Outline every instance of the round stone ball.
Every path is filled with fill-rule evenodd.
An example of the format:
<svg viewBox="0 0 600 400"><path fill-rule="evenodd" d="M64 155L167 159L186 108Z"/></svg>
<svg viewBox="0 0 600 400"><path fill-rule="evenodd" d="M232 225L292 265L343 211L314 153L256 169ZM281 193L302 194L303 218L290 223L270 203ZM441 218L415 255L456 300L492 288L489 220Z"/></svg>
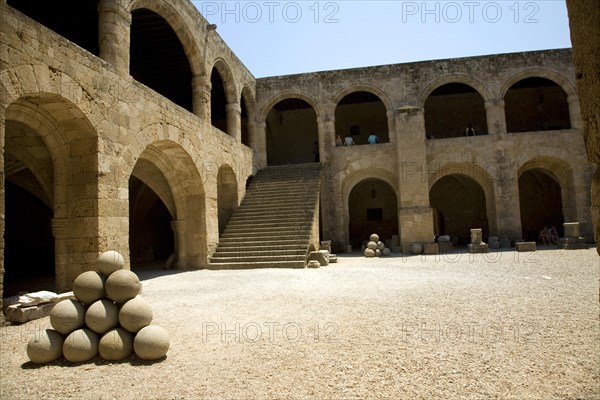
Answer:
<svg viewBox="0 0 600 400"><path fill-rule="evenodd" d="M83 326L85 321L85 315L86 311L84 306L78 301L70 299L66 299L57 303L52 309L50 313L50 322L52 327L60 334L67 335Z"/></svg>
<svg viewBox="0 0 600 400"><path fill-rule="evenodd" d="M134 341L134 350L136 355L143 360L156 360L165 356L170 346L170 340L168 332L162 327L155 325L143 327L136 335Z"/></svg>
<svg viewBox="0 0 600 400"><path fill-rule="evenodd" d="M375 256L375 251L372 249L367 248L364 252L365 257L366 257L370 258Z"/></svg>
<svg viewBox="0 0 600 400"><path fill-rule="evenodd" d="M106 295L115 302L121 304L136 297L139 293L141 288L141 284L137 275L133 272L129 270L118 270L109 276L106 281Z"/></svg>
<svg viewBox="0 0 600 400"><path fill-rule="evenodd" d="M95 271L88 271L79 275L75 280L73 284L73 291L76 298L83 303L89 305L105 297L106 296L105 287L106 278L101 274Z"/></svg>
<svg viewBox="0 0 600 400"><path fill-rule="evenodd" d="M51 362L59 359L62 355L63 342L64 342L63 336L57 331L50 329L46 329L36 332L30 339L27 346L27 353L28 357L33 363L40 364Z"/></svg>
<svg viewBox="0 0 600 400"><path fill-rule="evenodd" d="M375 257L381 257L382 255L382 251L378 249L376 249L375 252Z"/></svg>
<svg viewBox="0 0 600 400"><path fill-rule="evenodd" d="M388 248L384 248L382 251L382 255L386 257L390 256L391 254L391 250Z"/></svg>
<svg viewBox="0 0 600 400"><path fill-rule="evenodd" d="M376 243L380 241L379 235L374 233L370 235L370 241L376 242Z"/></svg>
<svg viewBox="0 0 600 400"><path fill-rule="evenodd" d="M117 326L119 322L118 318L119 310L116 304L106 298L95 302L88 308L85 314L85 322L88 328L99 334L103 334L112 328Z"/></svg>
<svg viewBox="0 0 600 400"><path fill-rule="evenodd" d="M385 243L381 241L378 241L377 244L377 249L382 250L385 248Z"/></svg>
<svg viewBox="0 0 600 400"><path fill-rule="evenodd" d="M102 359L110 361L118 361L130 356L133 350L134 335L123 328L114 328L105 333L99 341L99 354Z"/></svg>
<svg viewBox="0 0 600 400"><path fill-rule="evenodd" d="M413 254L421 254L423 250L423 248L422 244L418 243L413 243L411 247L411 250Z"/></svg>
<svg viewBox="0 0 600 400"><path fill-rule="evenodd" d="M368 242L367 247L368 249L375 250L377 249L377 242L373 241L369 241L371 242Z"/></svg>
<svg viewBox="0 0 600 400"><path fill-rule="evenodd" d="M85 328L76 330L67 336L68 337L64 340L63 349L63 355L68 361L77 363L92 360L98 353L98 346L99 342L98 335L89 329Z"/></svg>
<svg viewBox="0 0 600 400"><path fill-rule="evenodd" d="M137 333L138 331L152 322L153 314L151 306L141 297L137 295L137 297L126 302L121 308L119 312L119 322L123 328L133 333Z"/></svg>
<svg viewBox="0 0 600 400"><path fill-rule="evenodd" d="M116 251L111 250L102 253L99 257L97 263L97 268L99 272L108 277L114 272L120 270L124 268L124 259L122 255Z"/></svg>

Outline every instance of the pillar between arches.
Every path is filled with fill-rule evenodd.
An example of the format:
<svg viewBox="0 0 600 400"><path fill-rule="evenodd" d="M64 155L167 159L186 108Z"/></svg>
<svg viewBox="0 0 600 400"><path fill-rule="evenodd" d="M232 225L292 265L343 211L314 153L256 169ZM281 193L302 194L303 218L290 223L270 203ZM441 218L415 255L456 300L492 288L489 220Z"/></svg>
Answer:
<svg viewBox="0 0 600 400"><path fill-rule="evenodd" d="M130 33L132 18L131 13L125 8L120 0L99 0L97 7L98 11L99 37L99 56L114 66L120 76L124 77L129 75L130 57Z"/></svg>
<svg viewBox="0 0 600 400"><path fill-rule="evenodd" d="M211 102L211 94L212 84L209 77L201 75L197 75L192 78L192 91L193 113L197 116L203 119L209 124L211 121L211 110L210 106Z"/></svg>

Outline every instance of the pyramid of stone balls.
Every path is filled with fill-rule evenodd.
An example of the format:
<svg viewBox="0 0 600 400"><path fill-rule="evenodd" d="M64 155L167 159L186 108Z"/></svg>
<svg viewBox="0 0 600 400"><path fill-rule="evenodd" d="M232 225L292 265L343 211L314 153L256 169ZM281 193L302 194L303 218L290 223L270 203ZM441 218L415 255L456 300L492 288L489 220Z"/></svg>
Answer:
<svg viewBox="0 0 600 400"><path fill-rule="evenodd" d="M379 235L374 233L370 235L370 239L364 252L365 257L369 258L374 257L389 256L391 253L390 249L386 247L384 243L380 240Z"/></svg>
<svg viewBox="0 0 600 400"><path fill-rule="evenodd" d="M73 290L76 300L64 300L56 304L49 315L52 328L36 332L28 343L27 352L29 359L35 363L48 363L63 357L68 361L77 363L89 361L99 355L103 360L116 361L127 358L134 352L140 358L146 360L157 360L166 355L170 345L169 335L164 328L151 324L153 317L152 307L140 296L141 284L136 274L129 270L124 269L124 259L117 251L107 251L100 255L97 265L97 271L88 271L78 275L73 284Z"/></svg>

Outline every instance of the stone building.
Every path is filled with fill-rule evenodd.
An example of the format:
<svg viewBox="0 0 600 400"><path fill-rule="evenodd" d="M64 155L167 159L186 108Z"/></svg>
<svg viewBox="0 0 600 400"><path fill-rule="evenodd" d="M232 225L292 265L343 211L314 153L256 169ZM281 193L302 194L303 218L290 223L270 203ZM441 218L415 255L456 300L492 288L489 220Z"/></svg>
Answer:
<svg viewBox="0 0 600 400"><path fill-rule="evenodd" d="M306 191L320 191L320 237L340 249L350 244L356 247L375 229L386 239L398 234L402 243L433 242L435 235L450 234L457 244L466 242L470 228L481 227L486 235L535 240L542 226L581 221L583 235L591 242L590 188L594 167L586 158L571 49L565 49L432 61L256 79L188 0L107 0L38 2L34 0L1 0L0 147L2 151L1 229L5 234L1 254L7 281L13 277L54 274L57 290L67 289L80 272L92 268L100 252L115 248L125 255L129 267L132 262L166 258L174 252L177 268L207 268L225 226L245 196L248 179L267 166L315 162L314 146L318 146L322 175L321 187L308 187ZM356 146L335 147L335 137L350 135ZM371 132L381 138L378 144L365 144ZM477 136L464 136L470 123Z"/></svg>

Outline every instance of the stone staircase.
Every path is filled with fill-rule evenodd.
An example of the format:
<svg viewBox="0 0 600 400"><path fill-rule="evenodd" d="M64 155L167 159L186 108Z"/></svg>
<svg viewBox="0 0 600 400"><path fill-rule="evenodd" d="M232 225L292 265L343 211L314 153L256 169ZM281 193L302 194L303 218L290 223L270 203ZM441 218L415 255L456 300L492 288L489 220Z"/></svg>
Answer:
<svg viewBox="0 0 600 400"><path fill-rule="evenodd" d="M318 211L321 168L319 163L268 167L258 172L248 188L243 202L232 216L221 238L216 251L210 259L209 269L281 268L305 268L309 247L318 245Z"/></svg>

